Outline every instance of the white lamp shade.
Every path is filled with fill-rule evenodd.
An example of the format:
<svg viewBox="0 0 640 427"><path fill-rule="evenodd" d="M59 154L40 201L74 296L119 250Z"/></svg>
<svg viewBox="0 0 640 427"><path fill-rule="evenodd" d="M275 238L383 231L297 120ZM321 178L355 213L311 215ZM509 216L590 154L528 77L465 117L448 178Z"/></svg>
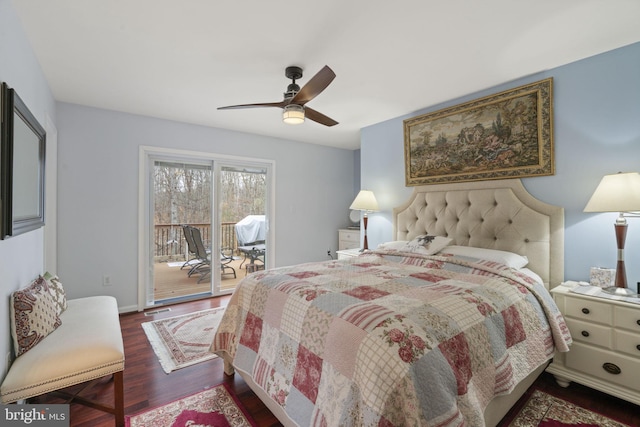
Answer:
<svg viewBox="0 0 640 427"><path fill-rule="evenodd" d="M353 210L374 211L378 211L379 209L377 201L372 191L366 190L361 190L349 208Z"/></svg>
<svg viewBox="0 0 640 427"><path fill-rule="evenodd" d="M640 211L640 173L632 172L634 173L619 173L604 176L584 209L584 212L633 212Z"/></svg>
<svg viewBox="0 0 640 427"><path fill-rule="evenodd" d="M283 116L283 121L288 124L300 124L304 122L305 116L304 107L295 104L291 104L284 107Z"/></svg>

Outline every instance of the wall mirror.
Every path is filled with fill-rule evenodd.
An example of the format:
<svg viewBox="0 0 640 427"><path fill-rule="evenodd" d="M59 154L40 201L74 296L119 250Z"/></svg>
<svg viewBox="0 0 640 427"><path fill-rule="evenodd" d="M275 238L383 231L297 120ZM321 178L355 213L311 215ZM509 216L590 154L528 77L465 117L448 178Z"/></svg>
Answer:
<svg viewBox="0 0 640 427"><path fill-rule="evenodd" d="M8 87L7 83L2 83L1 93L2 125L0 153L0 239L21 234L44 226L44 185L45 143L46 135L44 129L38 122L15 91Z"/></svg>

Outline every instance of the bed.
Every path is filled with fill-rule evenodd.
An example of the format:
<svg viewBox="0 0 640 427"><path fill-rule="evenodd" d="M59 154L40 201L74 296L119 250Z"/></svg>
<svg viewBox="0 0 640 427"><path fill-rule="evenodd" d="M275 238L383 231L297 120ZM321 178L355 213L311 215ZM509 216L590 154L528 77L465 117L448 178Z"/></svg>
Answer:
<svg viewBox="0 0 640 427"><path fill-rule="evenodd" d="M407 203L393 210L394 240L354 258L277 268L249 275L237 286L210 348L224 359L226 374L239 373L283 425L319 425L330 426L391 425L469 426L496 425L546 366L556 350L566 352L571 341L568 329L548 290L563 281L563 209L543 203L529 194L518 179L417 186Z"/></svg>

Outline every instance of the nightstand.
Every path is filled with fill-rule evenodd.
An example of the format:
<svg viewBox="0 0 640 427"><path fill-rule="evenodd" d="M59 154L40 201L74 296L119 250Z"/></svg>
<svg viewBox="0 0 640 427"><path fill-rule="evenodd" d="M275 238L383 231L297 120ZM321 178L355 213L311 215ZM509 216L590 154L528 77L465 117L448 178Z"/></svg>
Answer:
<svg viewBox="0 0 640 427"><path fill-rule="evenodd" d="M339 239L339 243L338 250L352 249L360 247L360 229L338 229Z"/></svg>
<svg viewBox="0 0 640 427"><path fill-rule="evenodd" d="M612 299L574 293L566 286L558 286L550 291L564 317L574 342L567 353L556 352L553 361L546 370L554 375L558 384L564 387L568 386L571 380L640 405L640 305Z"/></svg>
<svg viewBox="0 0 640 427"><path fill-rule="evenodd" d="M338 260L353 257L359 256L362 253L360 249L356 248L352 248L354 249L348 249L336 251Z"/></svg>

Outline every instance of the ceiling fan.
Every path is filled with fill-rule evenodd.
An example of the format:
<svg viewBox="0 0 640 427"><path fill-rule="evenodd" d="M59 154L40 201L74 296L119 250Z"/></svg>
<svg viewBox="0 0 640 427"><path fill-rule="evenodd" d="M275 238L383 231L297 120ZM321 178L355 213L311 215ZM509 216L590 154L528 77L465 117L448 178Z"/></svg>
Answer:
<svg viewBox="0 0 640 427"><path fill-rule="evenodd" d="M284 94L284 98L281 102L247 104L219 107L218 110L233 109L264 107L278 107L283 109L283 122L290 124L298 124L304 122L305 117L311 120L326 126L335 126L338 122L317 111L310 108L305 105L323 91L333 80L336 76L334 72L326 65L301 88L296 84L296 80L302 78L302 68L295 66L288 66L285 71L285 76L292 80Z"/></svg>

